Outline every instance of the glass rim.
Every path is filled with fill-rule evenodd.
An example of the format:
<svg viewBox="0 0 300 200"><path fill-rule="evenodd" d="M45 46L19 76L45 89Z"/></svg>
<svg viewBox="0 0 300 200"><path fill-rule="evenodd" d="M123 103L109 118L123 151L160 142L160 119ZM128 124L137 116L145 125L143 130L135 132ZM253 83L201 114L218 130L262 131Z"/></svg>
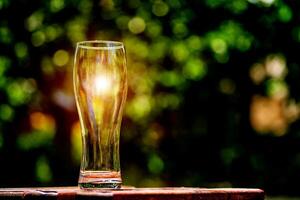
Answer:
<svg viewBox="0 0 300 200"><path fill-rule="evenodd" d="M100 50L106 50L119 49L124 48L124 46L123 42L116 41L102 40L88 40L86 41L81 41L76 43L77 48L89 49ZM100 46L91 46L94 44L98 45ZM104 46L101 46L102 45Z"/></svg>

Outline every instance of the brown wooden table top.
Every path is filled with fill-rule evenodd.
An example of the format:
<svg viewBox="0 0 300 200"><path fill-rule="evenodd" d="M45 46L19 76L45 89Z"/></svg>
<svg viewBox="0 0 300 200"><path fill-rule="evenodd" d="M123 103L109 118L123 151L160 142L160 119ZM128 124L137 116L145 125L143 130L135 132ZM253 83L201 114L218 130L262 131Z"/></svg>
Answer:
<svg viewBox="0 0 300 200"><path fill-rule="evenodd" d="M264 200L264 191L259 189L213 189L195 188L187 187L143 188L123 188L118 190L106 189L99 189L95 191L90 191L82 190L77 187L50 187L46 188L4 188L0 189L0 200L38 200L88 200L86 199L93 200Z"/></svg>

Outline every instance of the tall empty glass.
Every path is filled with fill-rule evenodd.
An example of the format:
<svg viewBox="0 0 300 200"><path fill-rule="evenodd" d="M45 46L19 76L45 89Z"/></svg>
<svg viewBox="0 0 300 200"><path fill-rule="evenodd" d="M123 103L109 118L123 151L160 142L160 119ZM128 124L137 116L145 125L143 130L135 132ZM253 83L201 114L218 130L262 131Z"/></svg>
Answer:
<svg viewBox="0 0 300 200"><path fill-rule="evenodd" d="M123 43L111 41L85 41L77 43L74 62L73 75L73 81L76 101L81 127L83 149L82 154L81 166L79 178L79 186L82 188L120 188L121 184L120 164L119 155L119 147L120 129L124 104L126 99L127 89L127 77L125 51Z"/></svg>

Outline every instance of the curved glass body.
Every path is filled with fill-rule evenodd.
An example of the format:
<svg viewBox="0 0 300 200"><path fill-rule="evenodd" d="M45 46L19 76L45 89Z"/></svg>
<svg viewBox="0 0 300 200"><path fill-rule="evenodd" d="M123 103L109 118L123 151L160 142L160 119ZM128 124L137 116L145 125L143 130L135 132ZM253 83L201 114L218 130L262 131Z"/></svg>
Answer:
<svg viewBox="0 0 300 200"><path fill-rule="evenodd" d="M80 120L82 137L82 156L80 173L79 178L79 186L82 188L119 188L121 185L120 162L119 157L119 147L120 129L124 104L126 99L127 89L127 79L126 62L124 46L122 42L102 41L87 41L77 43L73 72L73 82L77 107Z"/></svg>

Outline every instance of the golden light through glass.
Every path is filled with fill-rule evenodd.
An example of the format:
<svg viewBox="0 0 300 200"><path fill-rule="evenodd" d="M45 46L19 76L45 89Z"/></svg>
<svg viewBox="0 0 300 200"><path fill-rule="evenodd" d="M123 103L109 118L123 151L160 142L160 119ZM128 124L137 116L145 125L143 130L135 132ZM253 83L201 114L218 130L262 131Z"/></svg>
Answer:
<svg viewBox="0 0 300 200"><path fill-rule="evenodd" d="M112 86L111 79L105 76L99 75L100 76L96 76L94 80L94 85L96 93L97 94L105 94L109 92L111 90Z"/></svg>
<svg viewBox="0 0 300 200"><path fill-rule="evenodd" d="M121 180L119 154L119 145L120 129L124 104L125 102L127 90L127 78L125 52L122 42L102 41L88 41L78 43L76 48L73 76L74 89L80 121L83 147L79 183L80 188L119 188L121 185Z"/></svg>

